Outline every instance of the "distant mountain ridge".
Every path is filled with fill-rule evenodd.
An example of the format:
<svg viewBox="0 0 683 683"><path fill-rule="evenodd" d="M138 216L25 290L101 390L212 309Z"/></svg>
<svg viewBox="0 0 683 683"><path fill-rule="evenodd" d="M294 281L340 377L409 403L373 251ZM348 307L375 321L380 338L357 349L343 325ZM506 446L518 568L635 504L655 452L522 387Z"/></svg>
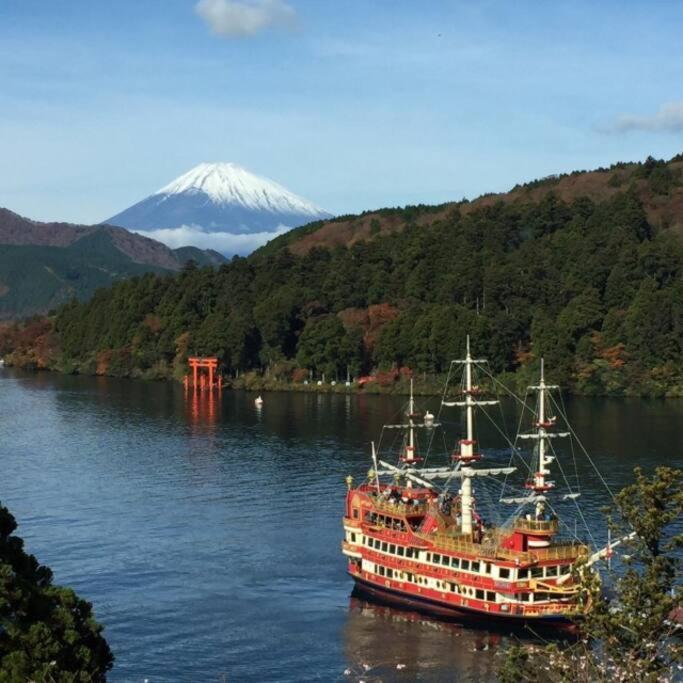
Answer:
<svg viewBox="0 0 683 683"><path fill-rule="evenodd" d="M74 297L81 299L90 297L97 288L107 286L120 279L149 272L178 271L190 258L200 265L218 265L226 261L220 254L190 247L173 250L151 239L114 226L90 226L56 222L38 222L23 217L5 208L0 208L0 318L5 318L44 313Z"/></svg>
<svg viewBox="0 0 683 683"><path fill-rule="evenodd" d="M409 206L314 223L288 234L246 259L236 259L214 271L188 269L176 278L150 276L113 284L90 301L60 309L51 328L9 330L4 345L10 363L34 363L69 371L155 378L177 376L186 356L216 356L237 387L261 390L297 386L306 378L374 375L379 386L388 389L405 374L384 372L388 368L409 368L427 391L427 376L444 379L470 334L481 357L490 359L486 370L521 391L536 378L541 357L552 370L553 380L575 392L597 395L683 396L683 154L668 161L654 160L549 178L517 186L509 194L438 206Z"/></svg>
<svg viewBox="0 0 683 683"><path fill-rule="evenodd" d="M439 221L448 220L455 212L463 215L498 204L522 204L526 202L539 202L550 192L563 201L571 202L579 198L586 198L597 203L608 200L631 187L642 203L648 219L652 225L666 229L683 237L683 154L679 154L666 161L649 157L645 162L621 162L605 168L554 175L517 185L507 192L485 194L471 201L450 202L440 205L421 205L373 210L357 215L340 216L299 227L275 238L256 253L268 254L287 247L293 254L304 255L314 248L349 247L356 243L370 241L385 235L402 231L408 225L428 227Z"/></svg>
<svg viewBox="0 0 683 683"><path fill-rule="evenodd" d="M589 395L683 396L683 154L666 161L649 158L644 163L618 163L609 168L545 178L514 187L509 193L443 205L390 208L310 224L282 236L246 259L236 259L214 271L188 269L175 278L150 276L114 283L90 301L60 309L51 325L16 327L0 339L10 362L82 372L153 378L176 377L186 355L216 356L241 389L286 387L312 376L375 375L381 385L402 375L382 372L386 368L411 368L415 377L445 376L470 333L491 371L522 391L536 377L541 357L553 371L553 381Z"/></svg>
<svg viewBox="0 0 683 683"><path fill-rule="evenodd" d="M106 220L107 224L118 225L132 230L149 232L191 227L208 234L246 235L282 231L283 227L291 228L317 220L332 217L330 213L293 193L278 183L250 172L234 163L202 163L139 202Z"/></svg>

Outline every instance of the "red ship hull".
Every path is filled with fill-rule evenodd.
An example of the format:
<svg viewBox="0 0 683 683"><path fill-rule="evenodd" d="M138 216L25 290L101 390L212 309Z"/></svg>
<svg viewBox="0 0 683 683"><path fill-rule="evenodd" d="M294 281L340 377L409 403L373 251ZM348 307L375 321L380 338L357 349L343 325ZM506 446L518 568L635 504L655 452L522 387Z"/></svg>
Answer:
<svg viewBox="0 0 683 683"><path fill-rule="evenodd" d="M409 609L426 615L485 627L490 630L506 629L534 631L552 631L574 636L578 631L576 623L561 615L548 615L531 620L527 617L511 615L497 615L493 618L479 611L444 604L426 597L412 595L396 590L377 585L349 572L355 582L354 593L380 603L405 609Z"/></svg>

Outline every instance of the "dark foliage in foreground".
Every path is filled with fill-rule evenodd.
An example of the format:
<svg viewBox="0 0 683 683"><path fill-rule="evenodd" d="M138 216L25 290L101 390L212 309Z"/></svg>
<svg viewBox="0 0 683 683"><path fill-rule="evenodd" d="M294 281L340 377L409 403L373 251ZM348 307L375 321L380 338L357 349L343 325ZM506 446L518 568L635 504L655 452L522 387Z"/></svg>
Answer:
<svg viewBox="0 0 683 683"><path fill-rule="evenodd" d="M13 683L35 681L78 683L104 681L113 661L113 656L102 634L102 627L95 621L90 604L77 596L72 589L53 585L51 569L39 564L35 557L24 552L22 539L13 534L17 526L14 518L6 508L0 505L0 683Z"/></svg>
<svg viewBox="0 0 683 683"><path fill-rule="evenodd" d="M621 535L634 530L636 538L628 543L625 572L617 581L615 598L610 601L604 595L594 577L584 575L584 587L594 605L583 622L578 622L583 637L577 644L563 648L553 644L545 646L513 646L507 653L499 674L502 683L556 683L628 683L632 681L657 683L680 681L683 668L683 649L680 638L674 635L675 624L672 618L675 611L681 609L682 589L680 582L683 506L683 470L660 466L649 478L636 467L634 484L625 487L615 498L609 521L614 532Z"/></svg>

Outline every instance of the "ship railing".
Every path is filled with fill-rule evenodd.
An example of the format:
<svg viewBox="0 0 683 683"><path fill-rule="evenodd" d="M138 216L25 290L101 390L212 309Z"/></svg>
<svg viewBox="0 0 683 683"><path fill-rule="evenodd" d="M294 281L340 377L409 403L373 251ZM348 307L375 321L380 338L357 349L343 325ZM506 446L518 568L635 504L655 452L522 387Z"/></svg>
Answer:
<svg viewBox="0 0 683 683"><path fill-rule="evenodd" d="M431 543L440 548L448 550L463 552L476 555L485 555L486 547L480 544L476 544L469 540L469 535L464 535L460 538L439 533L431 534L424 534L418 533L417 536L422 539ZM495 546L491 546L490 550L495 552Z"/></svg>
<svg viewBox="0 0 683 683"><path fill-rule="evenodd" d="M424 514L427 506L424 502L417 505L409 504L398 502L382 500L378 497L372 498L375 509L395 514L412 515Z"/></svg>
<svg viewBox="0 0 683 683"><path fill-rule="evenodd" d="M491 559L496 558L513 561L518 560L526 564L537 561L571 559L588 554L588 548L584 545L569 541L553 545L546 548L540 548L525 552L503 548L495 542L474 543L466 537L460 538L437 533L435 534L417 534L418 537L446 550L465 553Z"/></svg>
<svg viewBox="0 0 683 683"><path fill-rule="evenodd" d="M588 555L589 551L588 546L571 541L551 545L545 548L534 549L531 553L539 560L566 559L576 558Z"/></svg>
<svg viewBox="0 0 683 683"><path fill-rule="evenodd" d="M517 557L522 561L527 562L569 559L575 558L589 554L589 549L586 544L572 540L561 540L553 541L552 545L544 548L535 548L527 552L517 551L505 549L500 545L502 541L510 533L504 528L498 528L493 530L493 542L497 547L496 551L502 558L515 560Z"/></svg>
<svg viewBox="0 0 683 683"><path fill-rule="evenodd" d="M513 524L513 528L518 531L535 532L539 532L544 534L551 533L557 533L559 530L559 524L558 520L530 520L522 518L517 518Z"/></svg>

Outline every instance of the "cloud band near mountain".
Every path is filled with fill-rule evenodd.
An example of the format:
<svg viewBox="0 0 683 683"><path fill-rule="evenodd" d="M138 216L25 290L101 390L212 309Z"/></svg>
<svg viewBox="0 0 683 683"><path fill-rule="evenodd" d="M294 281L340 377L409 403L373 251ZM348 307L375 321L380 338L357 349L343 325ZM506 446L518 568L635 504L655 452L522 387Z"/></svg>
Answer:
<svg viewBox="0 0 683 683"><path fill-rule="evenodd" d="M157 240L174 249L185 246L193 246L203 249L212 249L228 256L237 255L246 255L278 236L291 229L286 226L279 226L275 231L246 234L234 234L226 232L207 232L199 227L184 225L176 228L149 230L150 231L136 230L132 231L144 236Z"/></svg>

